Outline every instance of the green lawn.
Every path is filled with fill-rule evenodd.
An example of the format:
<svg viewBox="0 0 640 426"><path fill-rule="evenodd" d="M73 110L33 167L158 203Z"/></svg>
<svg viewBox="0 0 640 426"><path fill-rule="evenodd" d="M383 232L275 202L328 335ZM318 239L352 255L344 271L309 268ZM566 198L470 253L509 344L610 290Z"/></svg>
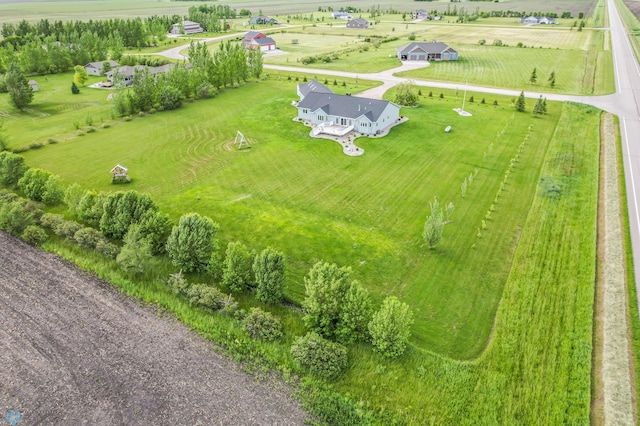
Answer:
<svg viewBox="0 0 640 426"><path fill-rule="evenodd" d="M458 61L432 63L429 67L405 72L398 74L405 77L430 80L464 82L468 81L469 84L555 93L580 94L592 95L612 93L614 89L612 62L610 51L572 49L568 50L531 48L501 47L475 44L454 46L459 52L460 56ZM602 46L602 33L594 33L591 43ZM552 71L556 73L556 86L552 89L547 81ZM536 84L530 84L530 75L536 67L538 79Z"/></svg>
<svg viewBox="0 0 640 426"><path fill-rule="evenodd" d="M126 188L149 193L174 218L193 209L220 221L223 240L240 240L257 249L272 245L285 251L290 264L286 295L299 302L303 292L302 277L313 263L320 259L354 267L355 276L372 291L377 301L392 293L409 302L416 313L413 342L421 347L459 358L477 356L486 342L519 234L527 214L548 140L558 118L558 107L551 104L549 116L535 120L528 114L514 114L506 98L499 98L499 107L489 106L495 98L487 96L487 105L479 105L481 95L475 94L475 104L467 104L474 117L462 118L450 110L462 102L447 91L444 99L423 97L421 108L402 110L410 121L394 129L387 138L358 140L367 153L359 158L345 157L337 143L307 137L309 129L291 121L296 111L290 104L295 97L295 81L287 81L283 74L274 74L271 81L252 83L239 89L229 90L211 100L187 104L178 112L154 114L76 138L71 112L41 118L43 128L61 143L25 153L29 164L53 171L66 181L101 190L124 189L111 186L108 172L117 162L128 166L134 182ZM446 227L444 241L437 250L426 250L420 236L431 198L455 204L454 222ZM508 184L502 199L495 203L494 198L510 160L526 137L530 145L521 159L522 171ZM235 152L231 143L239 129L255 144L249 152ZM23 116L10 123L12 147L30 144L17 131ZM459 185L478 168L473 184L463 199ZM495 209L480 239L476 233L492 204ZM357 87L338 88L355 92L368 87ZM447 125L454 126L451 134L442 132ZM33 112L41 111L36 102Z"/></svg>

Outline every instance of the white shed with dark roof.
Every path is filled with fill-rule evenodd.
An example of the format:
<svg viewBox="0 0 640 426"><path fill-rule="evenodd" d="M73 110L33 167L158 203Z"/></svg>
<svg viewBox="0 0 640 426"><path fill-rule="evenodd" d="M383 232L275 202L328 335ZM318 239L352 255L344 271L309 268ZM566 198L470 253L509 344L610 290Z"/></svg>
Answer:
<svg viewBox="0 0 640 426"><path fill-rule="evenodd" d="M434 42L413 42L401 47L397 49L397 59L404 61L445 61L458 60L458 52L443 42L432 41Z"/></svg>

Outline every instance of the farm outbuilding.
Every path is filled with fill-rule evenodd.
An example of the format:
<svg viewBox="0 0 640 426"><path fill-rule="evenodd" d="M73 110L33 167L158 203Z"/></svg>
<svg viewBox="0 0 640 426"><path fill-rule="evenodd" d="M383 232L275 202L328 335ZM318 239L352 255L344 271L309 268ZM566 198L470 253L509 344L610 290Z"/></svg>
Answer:
<svg viewBox="0 0 640 426"><path fill-rule="evenodd" d="M112 183L116 183L129 182L131 180L128 174L128 168L120 164L117 164L110 172L111 175L112 173Z"/></svg>
<svg viewBox="0 0 640 426"><path fill-rule="evenodd" d="M257 50L266 51L276 50L276 44L275 40L258 31L248 31L243 38L243 42L245 49L253 49Z"/></svg>
<svg viewBox="0 0 640 426"><path fill-rule="evenodd" d="M446 44L441 42L434 41L432 42L413 42L401 47L397 49L397 58L402 61L445 61L458 60L458 52Z"/></svg>

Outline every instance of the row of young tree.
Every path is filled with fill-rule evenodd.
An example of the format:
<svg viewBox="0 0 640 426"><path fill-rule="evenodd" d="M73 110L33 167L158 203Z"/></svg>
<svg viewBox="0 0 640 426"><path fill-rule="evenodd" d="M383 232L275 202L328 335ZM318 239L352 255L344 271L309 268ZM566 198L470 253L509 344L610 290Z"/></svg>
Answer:
<svg viewBox="0 0 640 426"><path fill-rule="evenodd" d="M255 308L248 312L239 309L232 295L252 291L258 301L274 305L282 302L286 270L285 255L271 247L256 253L239 242L230 242L222 257L217 236L220 226L209 218L195 213L184 214L175 225L158 207L149 196L134 191L110 193L85 191L76 183L64 188L59 178L44 170L28 167L21 156L4 150L0 155L0 186L20 190L30 201L5 190L0 191L0 227L33 243L43 243L48 237L48 231L87 249L92 249L117 262L120 266L134 274L147 271L154 257L165 255L180 272L170 276L167 284L176 294L184 296L194 305L214 311L224 311L243 321L250 336L265 340L273 340L282 337L282 326L276 316ZM303 319L309 333L296 339L291 348L292 357L304 367L321 376L335 377L345 369L347 364L347 345L356 342L370 342L375 350L386 357L397 357L405 351L413 318L408 306L394 297L388 297L376 312L368 293L358 282L351 279L352 269L318 261L304 278L306 295L302 305ZM60 214L44 213L41 203L48 205L66 204L71 220L67 220ZM182 273L197 273L211 278L210 284L189 284Z"/></svg>

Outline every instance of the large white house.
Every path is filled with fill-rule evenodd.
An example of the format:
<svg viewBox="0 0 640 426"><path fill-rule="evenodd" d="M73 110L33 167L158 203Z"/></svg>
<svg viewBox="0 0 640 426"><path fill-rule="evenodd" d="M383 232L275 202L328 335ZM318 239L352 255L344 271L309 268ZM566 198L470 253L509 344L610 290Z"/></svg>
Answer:
<svg viewBox="0 0 640 426"><path fill-rule="evenodd" d="M308 83L298 85L298 93L301 98L297 105L299 119L310 122L318 128L343 128L335 134L345 134L353 130L362 134L373 135L381 133L384 129L398 122L400 118L399 113L400 107L392 102L388 101L335 94L327 87L315 80Z"/></svg>
<svg viewBox="0 0 640 426"><path fill-rule="evenodd" d="M178 35L179 34L183 34L187 35L190 34L201 33L205 30L199 25L201 24L191 21L186 20L181 23L177 23L173 24L170 33Z"/></svg>

